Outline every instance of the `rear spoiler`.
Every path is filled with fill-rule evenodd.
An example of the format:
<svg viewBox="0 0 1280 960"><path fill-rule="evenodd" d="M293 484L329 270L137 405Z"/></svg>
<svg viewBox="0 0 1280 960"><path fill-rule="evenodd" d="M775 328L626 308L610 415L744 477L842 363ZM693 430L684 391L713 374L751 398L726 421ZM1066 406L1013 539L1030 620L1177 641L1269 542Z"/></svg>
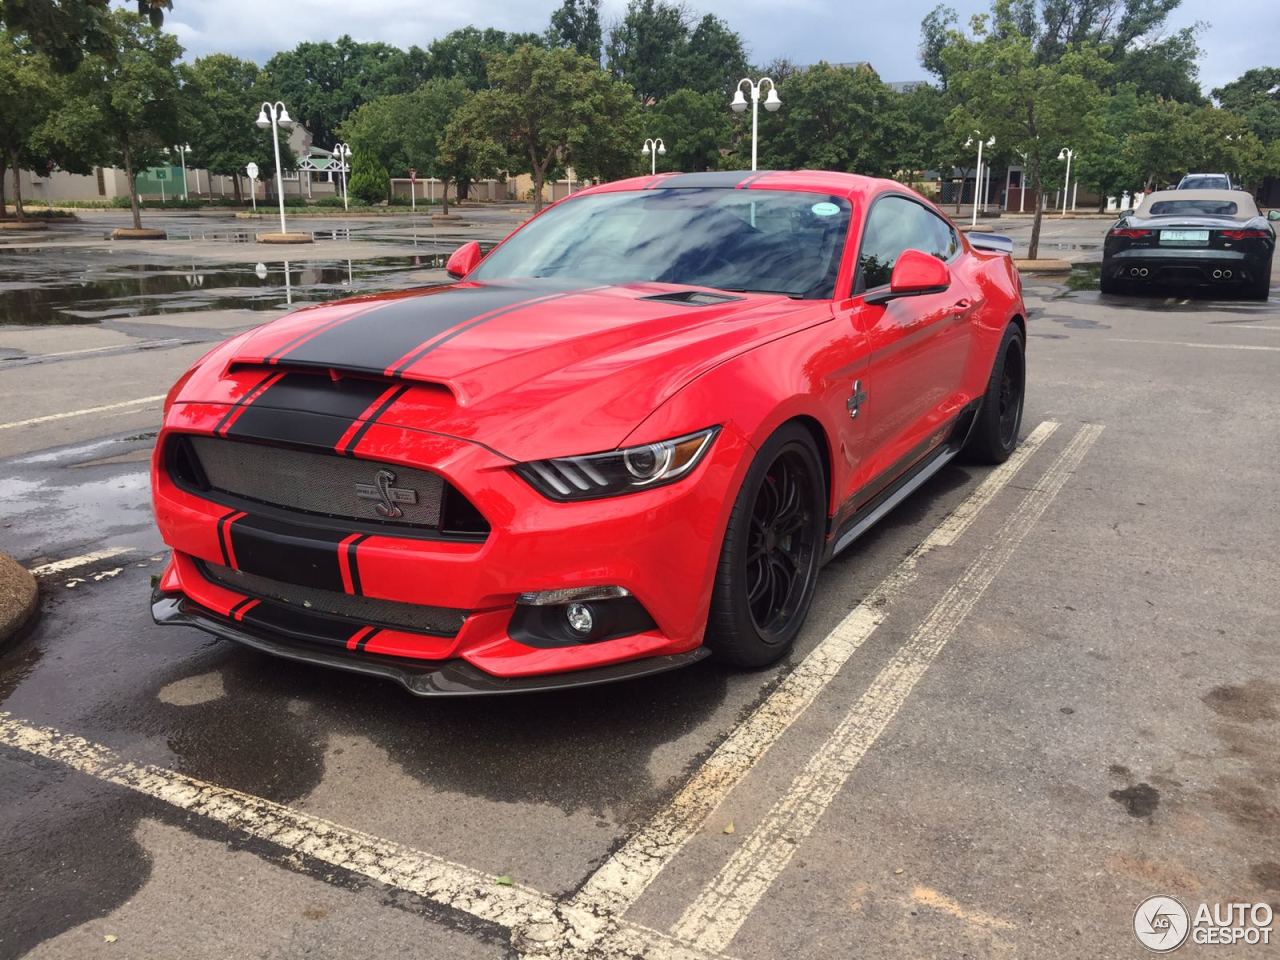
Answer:
<svg viewBox="0 0 1280 960"><path fill-rule="evenodd" d="M971 232L966 234L969 241L972 246L985 252L1001 253L1012 256L1013 251L1013 242L1011 238L1005 236L980 232Z"/></svg>

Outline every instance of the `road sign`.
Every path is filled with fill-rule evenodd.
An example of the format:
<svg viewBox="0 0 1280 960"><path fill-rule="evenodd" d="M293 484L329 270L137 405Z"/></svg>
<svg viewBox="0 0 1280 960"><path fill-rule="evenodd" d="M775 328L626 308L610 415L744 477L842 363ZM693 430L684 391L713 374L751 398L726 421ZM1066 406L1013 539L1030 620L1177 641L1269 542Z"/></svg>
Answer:
<svg viewBox="0 0 1280 960"><path fill-rule="evenodd" d="M259 169L256 163L250 162L245 169L250 179L257 180L259 173Z"/></svg>

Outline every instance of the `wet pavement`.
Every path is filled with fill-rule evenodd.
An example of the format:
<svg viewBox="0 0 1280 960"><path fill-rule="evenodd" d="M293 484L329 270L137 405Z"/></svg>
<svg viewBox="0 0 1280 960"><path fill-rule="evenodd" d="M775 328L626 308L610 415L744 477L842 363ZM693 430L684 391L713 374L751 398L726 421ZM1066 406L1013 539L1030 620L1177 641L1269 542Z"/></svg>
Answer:
<svg viewBox="0 0 1280 960"><path fill-rule="evenodd" d="M826 570L796 652L778 668L742 673L711 663L614 687L499 700L419 701L385 682L280 662L184 628L157 628L148 617L149 586L165 557L151 520L146 484L159 402L98 410L159 393L213 341L275 313L283 275L204 258L205 285L168 290L197 272L179 261L91 248L50 258L49 278L33 277L32 254L0 253L0 276L29 290L70 291L80 274L133 288L92 287L47 309L91 316L0 331L0 547L41 572L43 620L0 654L0 709L13 721L87 739L121 759L278 804L448 863L432 886L374 878L359 849L340 864L319 842L260 839L246 813L234 827L129 774L120 782L63 752L61 761L0 744L0 957L128 956L536 956L527 916L489 911L490 899L519 894L539 904L624 902L627 935L672 937L629 952L606 940L584 956L673 956L676 947L757 960L843 956L1137 957L1132 912L1142 897L1165 892L1192 902L1260 899L1280 906L1280 518L1274 510L1280 445L1275 380L1280 364L1280 304L1101 296L1085 282L1031 279L1026 466L974 500L991 470L951 465ZM665 862L626 861L647 878L636 896L620 894L601 867L730 776L742 776ZM753 709L799 687L859 610L879 623L814 684L812 705L779 729L758 726ZM375 240L353 262L349 283L372 290L421 283L420 268ZM319 245L290 270L293 294L321 299L343 287L346 264ZM828 794L802 778L840 731L860 709L885 721L865 743L852 734L818 771L848 770ZM918 561L908 590L884 591L886 581L957 508L971 524ZM750 874L774 879L737 922L731 865L758 849ZM938 622L954 624L915 688L894 688L898 659L915 664ZM704 774L724 743L747 752L766 733L777 741L736 773ZM767 853L774 807L802 787L781 861ZM475 871L465 897L447 894L453 869ZM20 426L13 423L80 410L97 411ZM719 905L699 920L693 904Z"/></svg>

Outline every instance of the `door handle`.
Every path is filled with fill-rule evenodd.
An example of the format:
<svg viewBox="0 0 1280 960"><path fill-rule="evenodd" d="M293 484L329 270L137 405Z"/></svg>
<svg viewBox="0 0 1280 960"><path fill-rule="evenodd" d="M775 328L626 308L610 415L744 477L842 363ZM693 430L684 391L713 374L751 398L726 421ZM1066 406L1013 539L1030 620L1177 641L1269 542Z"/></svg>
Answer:
<svg viewBox="0 0 1280 960"><path fill-rule="evenodd" d="M957 312L966 311L973 305L968 298L962 298L952 305L952 310Z"/></svg>

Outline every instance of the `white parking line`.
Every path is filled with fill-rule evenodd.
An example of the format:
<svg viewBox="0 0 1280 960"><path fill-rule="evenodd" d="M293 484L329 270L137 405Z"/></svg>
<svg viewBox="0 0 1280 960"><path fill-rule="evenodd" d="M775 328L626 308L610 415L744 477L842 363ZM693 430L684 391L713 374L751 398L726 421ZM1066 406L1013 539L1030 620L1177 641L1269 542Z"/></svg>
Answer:
<svg viewBox="0 0 1280 960"><path fill-rule="evenodd" d="M935 547L953 544L983 508L1002 490L1060 425L1047 420L1038 425L1005 463L996 468L877 586L779 684L745 721L734 728L663 810L634 834L589 877L572 902L587 909L601 909L619 916L632 905L785 731L799 718L855 652L885 618L892 602L915 581L918 562Z"/></svg>
<svg viewBox="0 0 1280 960"><path fill-rule="evenodd" d="M29 572L35 576L46 576L66 571L125 554L134 552L134 548L126 547L114 547L93 552L83 555L47 563L31 568Z"/></svg>
<svg viewBox="0 0 1280 960"><path fill-rule="evenodd" d="M179 343L179 339L173 338L161 339L117 344L50 353L0 358L0 362L13 361L31 362L73 356L77 356L119 350L135 350L150 349L161 346Z"/></svg>
<svg viewBox="0 0 1280 960"><path fill-rule="evenodd" d="M1103 430L1101 425L1085 425L1080 430L960 578L940 600L792 782L789 788L674 926L676 936L713 951L726 948L754 908L783 870L862 759L891 721L935 659L1052 502Z"/></svg>
<svg viewBox="0 0 1280 960"><path fill-rule="evenodd" d="M1171 345L1196 348L1250 351L1280 352L1280 347L1264 345L1222 344L1180 341L1153 339L1137 339L1109 337L1112 342L1140 344Z"/></svg>
<svg viewBox="0 0 1280 960"><path fill-rule="evenodd" d="M47 415L23 420L0 424L0 430L4 430L34 425L54 421L133 407L163 401L165 395L161 394L117 403Z"/></svg>
<svg viewBox="0 0 1280 960"><path fill-rule="evenodd" d="M27 725L0 711L0 745L63 764L83 774L123 787L312 859L373 880L511 931L513 946L525 956L553 960L605 956L669 957L678 960L706 960L710 955L649 928L568 908L542 892L409 847L354 830L258 797L215 785L169 770L127 762L105 747L49 728Z"/></svg>

